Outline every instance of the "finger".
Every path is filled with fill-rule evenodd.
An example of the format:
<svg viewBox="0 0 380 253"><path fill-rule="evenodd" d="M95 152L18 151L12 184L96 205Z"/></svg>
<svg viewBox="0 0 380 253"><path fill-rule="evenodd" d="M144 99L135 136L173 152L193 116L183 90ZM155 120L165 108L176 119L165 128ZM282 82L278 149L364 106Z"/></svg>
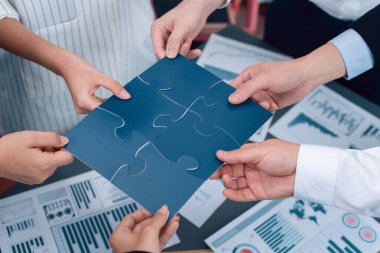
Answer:
<svg viewBox="0 0 380 253"><path fill-rule="evenodd" d="M115 80L111 79L107 79L101 84L100 85L112 92L114 95L121 99L127 99L131 98L131 96L124 88L120 83Z"/></svg>
<svg viewBox="0 0 380 253"><path fill-rule="evenodd" d="M267 110L270 111L271 107L270 103L266 101L262 101L264 102L261 102L258 104Z"/></svg>
<svg viewBox="0 0 380 253"><path fill-rule="evenodd" d="M198 49L193 49L192 51L191 49L187 55L188 58L193 59L198 57L202 54L202 50Z"/></svg>
<svg viewBox="0 0 380 253"><path fill-rule="evenodd" d="M25 139L25 140L29 147L43 147L43 148L47 147L60 148L68 144L69 140L67 137L59 135L53 132L44 132L32 131L31 131L24 132L28 135Z"/></svg>
<svg viewBox="0 0 380 253"><path fill-rule="evenodd" d="M256 201L257 199L255 195L253 194L249 188L243 188L245 189L234 190L230 189L226 189L223 191L223 195L227 198L233 201L245 202L252 201Z"/></svg>
<svg viewBox="0 0 380 253"><path fill-rule="evenodd" d="M45 152L45 156L46 154L48 158L47 159L51 167L57 167L66 165L72 163L74 159L72 155L72 154L67 151L62 149L63 150L61 150L54 152Z"/></svg>
<svg viewBox="0 0 380 253"><path fill-rule="evenodd" d="M131 230L133 230L136 225L153 216L152 215L152 214L145 209L140 209L140 210L133 212L133 213L126 216L124 218L120 223L118 227L127 228Z"/></svg>
<svg viewBox="0 0 380 253"><path fill-rule="evenodd" d="M275 102L272 97L271 97L266 93L262 91L259 91L252 95L252 99L258 103L263 107L268 110L272 112L273 111L277 108L277 106Z"/></svg>
<svg viewBox="0 0 380 253"><path fill-rule="evenodd" d="M165 205L161 207L151 219L149 223L145 226L144 231L147 235L145 235L149 238L153 237L158 236L161 229L162 228L164 227L168 219L169 215L169 211L167 206Z"/></svg>
<svg viewBox="0 0 380 253"><path fill-rule="evenodd" d="M165 57L165 46L166 36L165 32L161 29L158 23L154 22L151 29L154 51L156 55L159 59L163 59L161 58Z"/></svg>
<svg viewBox="0 0 380 253"><path fill-rule="evenodd" d="M161 233L159 238L161 245L161 247L162 249L173 236L175 234L179 227L179 216L176 216L176 217L172 219L166 227Z"/></svg>
<svg viewBox="0 0 380 253"><path fill-rule="evenodd" d="M222 175L221 172L221 170L219 169L213 173L210 177L211 181L212 180L220 179Z"/></svg>
<svg viewBox="0 0 380 253"><path fill-rule="evenodd" d="M166 56L169 58L174 58L176 57L183 42L186 34L184 29L181 29L176 26L171 34L168 39L166 47Z"/></svg>
<svg viewBox="0 0 380 253"><path fill-rule="evenodd" d="M230 103L235 104L239 104L245 101L251 97L252 95L261 90L264 90L265 87L263 82L259 82L261 81L257 79L253 80L251 80L240 85L235 92L230 95L228 99Z"/></svg>
<svg viewBox="0 0 380 253"><path fill-rule="evenodd" d="M179 53L184 56L187 56L189 52L191 45L191 40L187 39L180 47Z"/></svg>
<svg viewBox="0 0 380 253"><path fill-rule="evenodd" d="M240 165L240 164L235 165L225 164L218 170L218 180L220 177L221 179L223 175L228 175L232 177L233 178L240 177L244 176L244 165Z"/></svg>
<svg viewBox="0 0 380 253"><path fill-rule="evenodd" d="M261 155L259 146L258 148L246 149L239 149L231 151L225 151L219 150L217 153L217 157L222 161L228 164L241 164L248 163L252 162L256 160L258 155Z"/></svg>
<svg viewBox="0 0 380 253"><path fill-rule="evenodd" d="M252 76L251 72L254 72L254 66L252 66L245 69L231 82L231 86L235 88L236 90L242 84L249 81L253 78L253 74Z"/></svg>
<svg viewBox="0 0 380 253"><path fill-rule="evenodd" d="M234 190L246 188L248 185L245 177L241 177L234 179L230 177L232 176L227 175L223 175L223 184L226 189L232 189Z"/></svg>

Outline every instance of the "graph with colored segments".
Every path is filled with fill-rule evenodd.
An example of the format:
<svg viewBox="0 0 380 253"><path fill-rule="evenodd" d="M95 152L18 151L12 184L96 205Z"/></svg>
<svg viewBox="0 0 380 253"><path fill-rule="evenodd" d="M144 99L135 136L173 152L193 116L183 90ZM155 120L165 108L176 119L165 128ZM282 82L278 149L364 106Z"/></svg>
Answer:
<svg viewBox="0 0 380 253"><path fill-rule="evenodd" d="M0 253L31 253L35 252L64 253L80 252L89 253L104 253L112 251L108 242L109 237L114 229L126 215L138 210L141 206L93 170L61 181L44 186L0 200ZM168 245L172 245L180 241L176 235Z"/></svg>
<svg viewBox="0 0 380 253"><path fill-rule="evenodd" d="M380 230L380 225L372 218L351 213L334 207L289 198L270 201L263 201L250 209L205 240L206 243L216 252L249 253L288 253L299 252L318 253L322 252L333 253L353 253L376 252L380 247L380 239L377 237Z"/></svg>

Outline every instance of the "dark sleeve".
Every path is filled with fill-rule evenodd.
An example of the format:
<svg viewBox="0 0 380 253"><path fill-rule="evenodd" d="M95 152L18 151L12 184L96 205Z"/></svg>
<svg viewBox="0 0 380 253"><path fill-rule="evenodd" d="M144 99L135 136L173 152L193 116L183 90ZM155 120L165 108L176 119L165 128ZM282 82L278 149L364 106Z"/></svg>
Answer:
<svg viewBox="0 0 380 253"><path fill-rule="evenodd" d="M354 22L352 23L351 28L358 32L364 40L365 40L371 51L375 62L375 67L380 67L380 34L379 30L380 20L380 4Z"/></svg>

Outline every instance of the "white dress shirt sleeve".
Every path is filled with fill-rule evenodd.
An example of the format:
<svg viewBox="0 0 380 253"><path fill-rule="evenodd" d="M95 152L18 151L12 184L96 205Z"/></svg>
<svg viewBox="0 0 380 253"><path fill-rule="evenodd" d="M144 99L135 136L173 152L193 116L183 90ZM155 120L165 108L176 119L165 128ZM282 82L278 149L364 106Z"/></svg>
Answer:
<svg viewBox="0 0 380 253"><path fill-rule="evenodd" d="M296 172L294 195L295 198L304 199L313 202L337 206L341 208L364 214L369 216L380 217L380 147L364 150L341 149L311 145L301 145L298 157Z"/></svg>
<svg viewBox="0 0 380 253"><path fill-rule="evenodd" d="M329 42L337 47L344 61L346 68L346 79L350 80L351 79L373 68L374 66L374 61L372 53L366 42L364 40L356 31L352 29L347 30L331 40Z"/></svg>
<svg viewBox="0 0 380 253"><path fill-rule="evenodd" d="M18 20L20 19L18 13L9 2L10 1L4 0L0 0L0 20L4 18L14 18Z"/></svg>

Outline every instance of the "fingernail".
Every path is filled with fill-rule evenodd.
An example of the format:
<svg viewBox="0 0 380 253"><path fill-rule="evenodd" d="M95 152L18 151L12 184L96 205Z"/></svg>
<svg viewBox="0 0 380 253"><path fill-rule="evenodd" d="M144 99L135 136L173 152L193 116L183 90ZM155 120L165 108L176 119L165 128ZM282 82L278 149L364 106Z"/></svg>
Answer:
<svg viewBox="0 0 380 253"><path fill-rule="evenodd" d="M219 153L220 156L225 157L227 156L227 152L225 151L220 150Z"/></svg>
<svg viewBox="0 0 380 253"><path fill-rule="evenodd" d="M164 205L156 212L162 214L166 214L168 212L168 208L167 205Z"/></svg>
<svg viewBox="0 0 380 253"><path fill-rule="evenodd" d="M175 49L174 48L170 48L167 50L167 54L168 58L174 58L176 54L175 51Z"/></svg>
<svg viewBox="0 0 380 253"><path fill-rule="evenodd" d="M125 99L127 99L131 98L131 96L124 88L121 92L121 96Z"/></svg>
<svg viewBox="0 0 380 253"><path fill-rule="evenodd" d="M235 101L240 98L240 94L237 92L234 93L229 96L229 98L231 101Z"/></svg>
<svg viewBox="0 0 380 253"><path fill-rule="evenodd" d="M69 140L68 138L64 136L60 136L61 142L61 143L63 146L67 144L68 144Z"/></svg>

